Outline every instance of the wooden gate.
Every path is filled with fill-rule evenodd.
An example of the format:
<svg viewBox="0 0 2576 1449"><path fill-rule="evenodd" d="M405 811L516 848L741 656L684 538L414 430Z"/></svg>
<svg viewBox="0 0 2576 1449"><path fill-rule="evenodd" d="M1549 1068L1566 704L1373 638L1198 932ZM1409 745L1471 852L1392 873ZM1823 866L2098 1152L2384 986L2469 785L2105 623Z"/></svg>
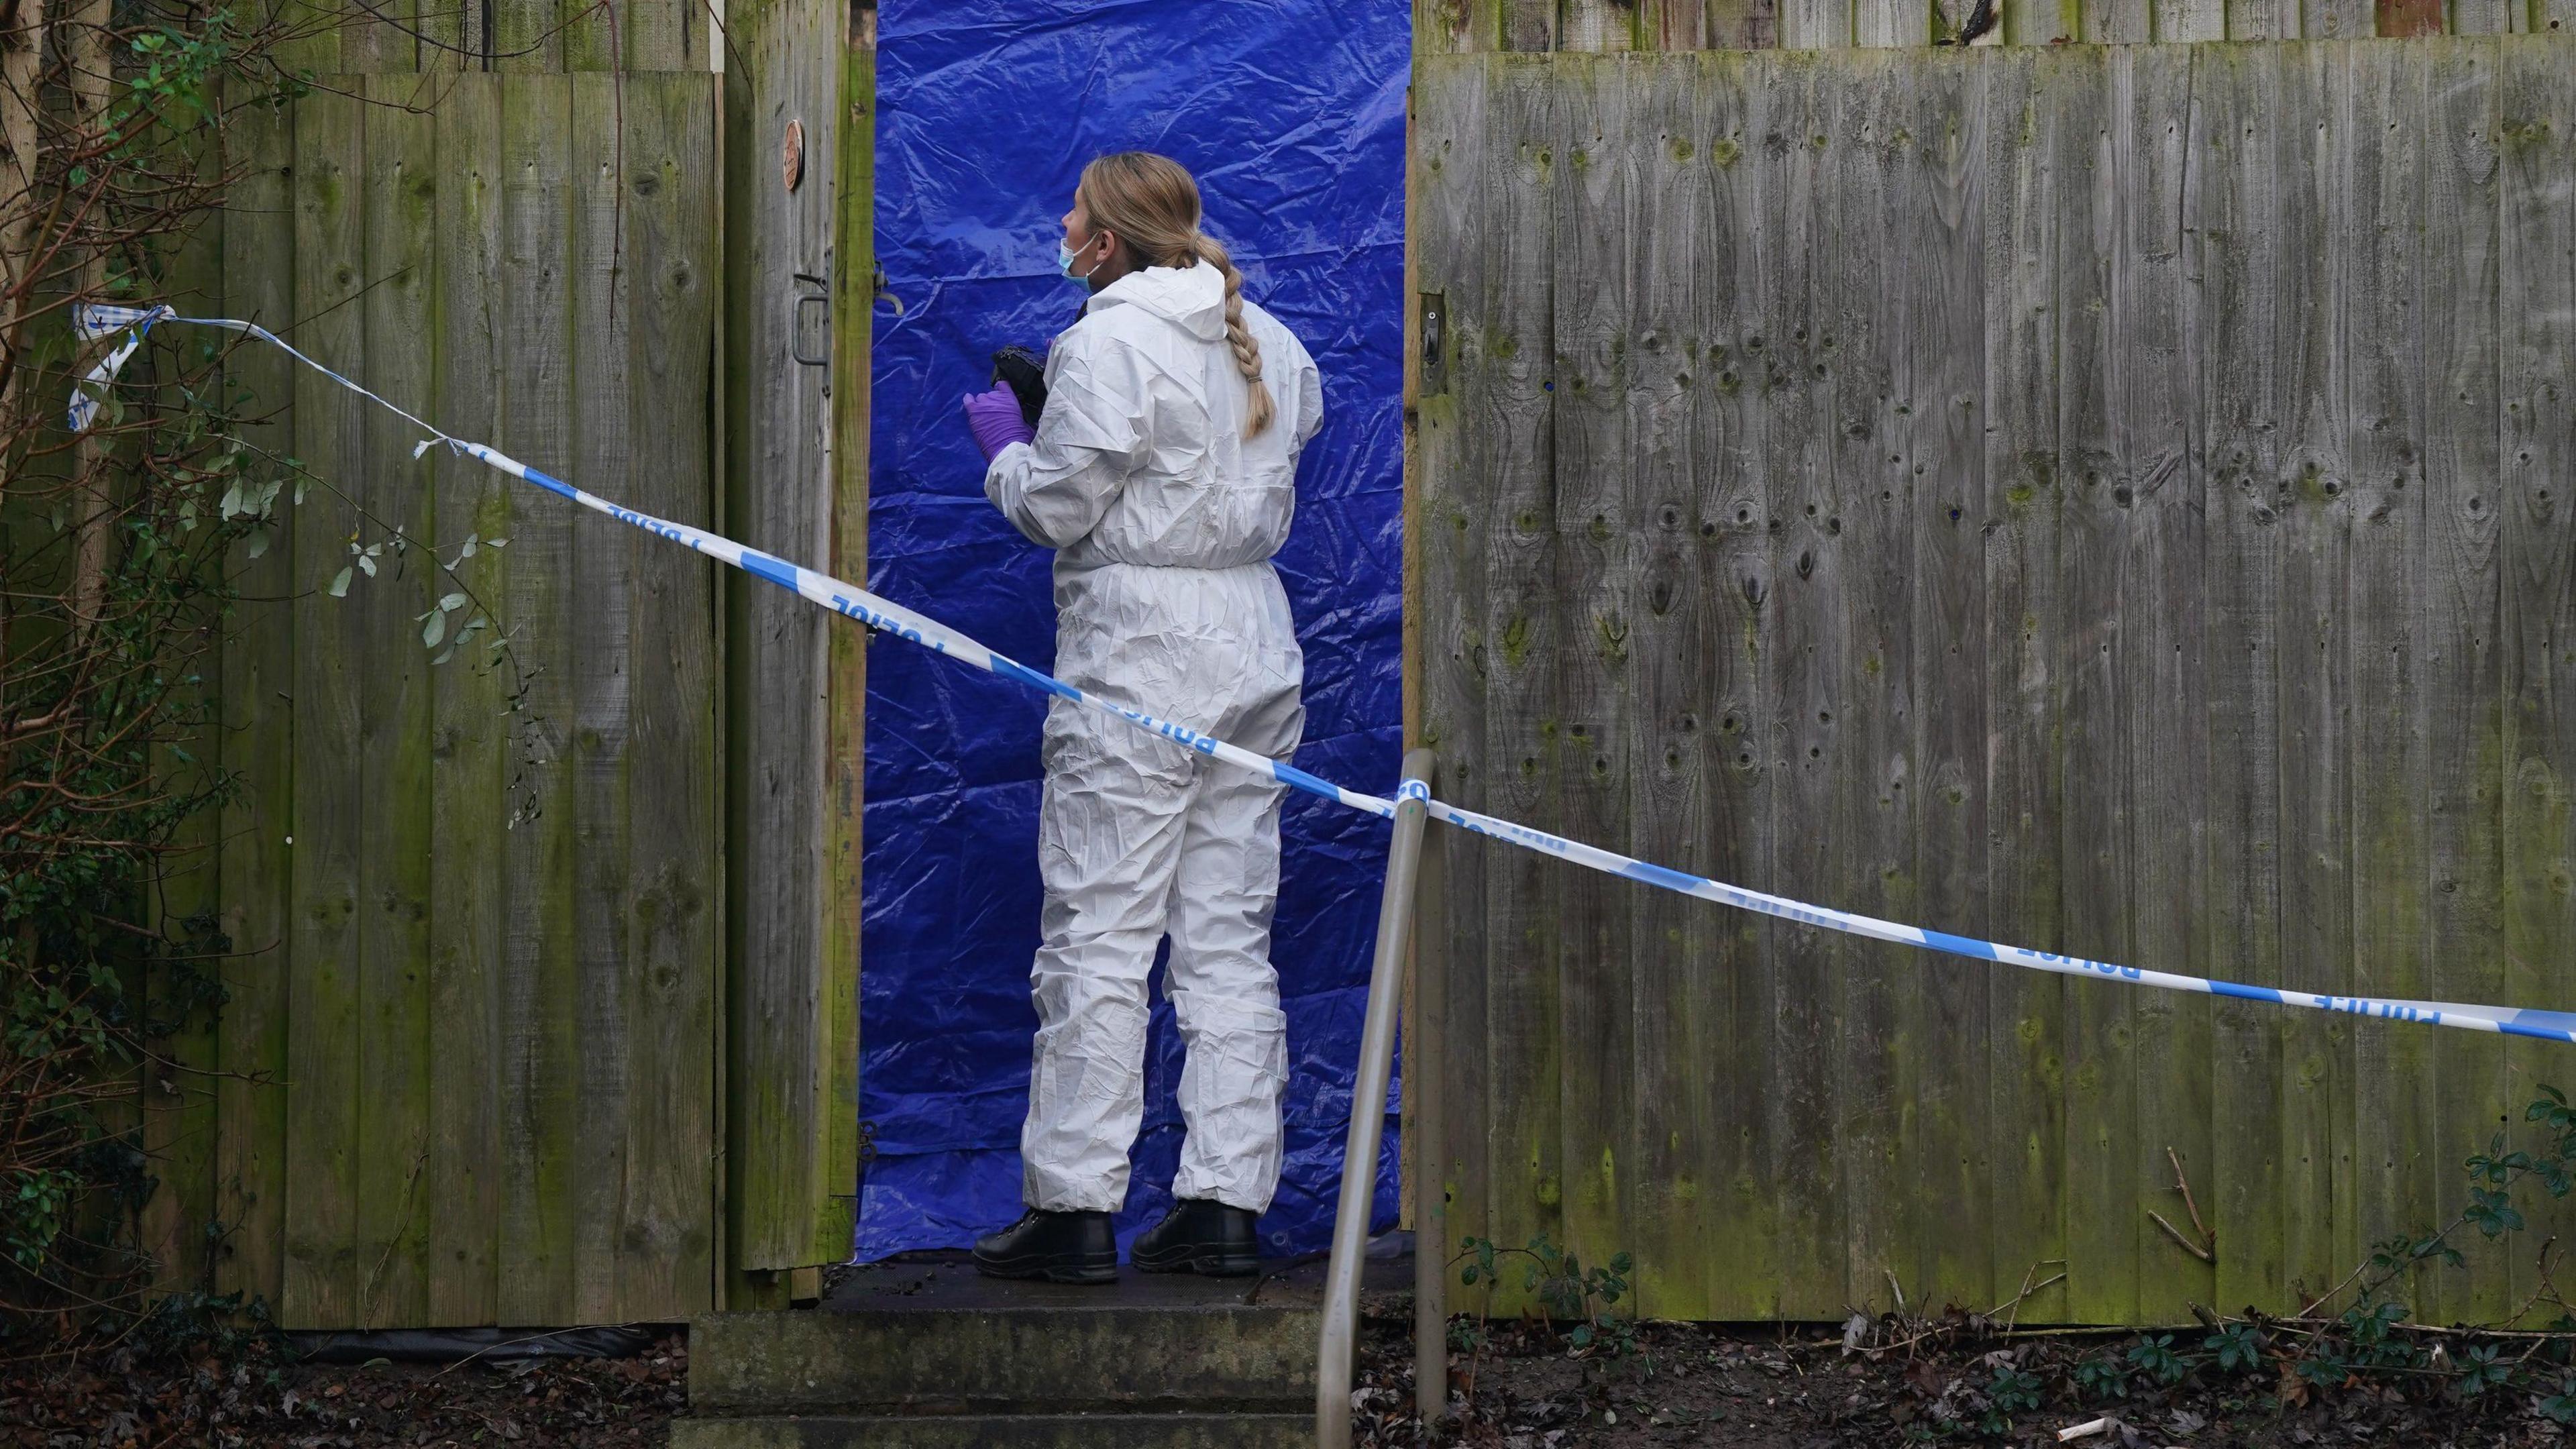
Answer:
<svg viewBox="0 0 2576 1449"><path fill-rule="evenodd" d="M267 1293L292 1327L607 1321L681 1314L708 1306L717 1256L721 897L715 580L704 562L440 451L413 460L419 430L273 353L244 349L242 382L276 412L244 436L292 465L305 502L279 509L274 543L248 569L224 667L228 764L243 772L222 859L229 934L246 954L226 971L215 1214L230 1224L228 1282ZM496 75L446 74L429 109L416 75L329 78L276 122L227 216L228 304L445 427L645 510L704 525L715 521L711 382L719 279L712 75Z"/></svg>
<svg viewBox="0 0 2576 1449"><path fill-rule="evenodd" d="M2122 963L2312 990L2542 1006L2576 999L2576 377L2576 43L2541 37L2240 46L1420 57L1414 98L1419 732L1462 804L1790 897ZM1727 911L1448 833L1452 1134L1435 1154L1458 1232L1634 1252L1650 1315L1831 1318L1858 1306L1993 1306L2061 1271L2022 1320L2180 1321L2189 1302L2293 1310L2343 1277L2380 1237L2446 1222L2467 1199L2459 1164L2547 1081L2576 1086L2576 1057L2547 1046L2046 976L1902 950ZM2428 1320L2507 1312L2534 1280L2528 1253L2473 1249L2471 1266L2405 1285ZM2169 1241L2147 1214L2181 1215L2176 1160L2216 1232L2214 1263Z"/></svg>
<svg viewBox="0 0 2576 1449"><path fill-rule="evenodd" d="M863 656L856 634L685 551L434 449L415 459L421 431L264 347L235 354L254 473L286 480L265 536L243 550L219 667L220 764L237 779L210 878L187 887L221 903L228 1001L148 1095L144 1132L163 1179L144 1226L180 1283L256 1295L295 1329L669 1320L718 1307L784 1306L812 1266L847 1256L856 1183L857 759ZM863 572L872 8L808 0L736 6L718 57L699 5L659 0L574 13L547 0L482 0L414 25L318 22L293 58L323 72L295 105L237 121L250 149L220 229L220 303L427 419L600 494L854 578ZM803 165L781 166L791 121Z"/></svg>

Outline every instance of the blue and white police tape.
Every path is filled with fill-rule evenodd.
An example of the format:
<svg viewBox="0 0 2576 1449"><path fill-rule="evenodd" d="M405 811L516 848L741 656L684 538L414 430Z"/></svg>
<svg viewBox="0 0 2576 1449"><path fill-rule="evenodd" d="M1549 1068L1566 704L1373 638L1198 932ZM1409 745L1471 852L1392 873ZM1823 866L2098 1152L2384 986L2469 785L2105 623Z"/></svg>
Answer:
<svg viewBox="0 0 2576 1449"><path fill-rule="evenodd" d="M76 313L75 326L92 341L129 328L133 335L84 379L87 390L72 405L72 428L86 429L103 392L150 326L165 322L230 329L272 343L320 373L391 410L428 434L413 454L441 445L586 507L728 563L872 628L1061 698L1125 719L1135 726L1237 767L1267 773L1292 788L1383 817L1394 815L1394 801L1344 788L1300 769L1126 705L1090 694L1025 666L910 610L851 585L709 532L625 508L512 459L487 445L456 439L306 356L256 324L228 319L179 317L167 307L140 309L88 306ZM1425 798L1430 815L1451 825L1595 870L1798 924L1975 959L2078 977L2392 1020L2576 1043L2576 1013L2291 991L2136 968L1944 933L1800 902L1673 870L1430 798L1422 781L1406 780L1398 798Z"/></svg>

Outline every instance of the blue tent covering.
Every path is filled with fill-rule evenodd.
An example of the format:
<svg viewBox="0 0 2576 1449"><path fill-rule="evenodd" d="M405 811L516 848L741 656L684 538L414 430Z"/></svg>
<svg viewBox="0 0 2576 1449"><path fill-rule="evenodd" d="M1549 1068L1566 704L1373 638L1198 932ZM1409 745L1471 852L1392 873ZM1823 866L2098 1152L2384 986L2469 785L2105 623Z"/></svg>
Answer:
<svg viewBox="0 0 2576 1449"><path fill-rule="evenodd" d="M897 0L880 13L877 247L900 317L880 312L875 330L869 585L1033 664L1054 654L1047 553L1020 539L981 496L982 464L958 416L959 395L987 385L990 352L1009 342L1041 347L1076 316L1082 293L1054 273L1058 223L1083 162L1105 150L1151 149L1176 157L1201 179L1210 230L1233 249L1252 295L1308 343L1324 374L1326 425L1304 457L1293 537L1278 559L1306 649L1307 740L1295 763L1336 780L1391 791L1399 759L1401 247L1408 8L1399 3L1010 0ZM863 1259L912 1248L960 1246L1019 1212L1018 1142L1035 1020L1026 986L1041 900L1035 858L1040 700L1008 683L902 648L877 648L869 656L864 880L862 1117L875 1125L855 1249ZM1274 956L1282 977L1291 1059L1284 1184L1262 1227L1269 1252L1308 1251L1329 1241L1386 837L1384 823L1292 794ZM1177 1160L1179 1044L1159 988L1147 1061L1147 1110L1121 1237L1160 1213ZM1376 1194L1381 1226L1396 1210L1392 1121Z"/></svg>

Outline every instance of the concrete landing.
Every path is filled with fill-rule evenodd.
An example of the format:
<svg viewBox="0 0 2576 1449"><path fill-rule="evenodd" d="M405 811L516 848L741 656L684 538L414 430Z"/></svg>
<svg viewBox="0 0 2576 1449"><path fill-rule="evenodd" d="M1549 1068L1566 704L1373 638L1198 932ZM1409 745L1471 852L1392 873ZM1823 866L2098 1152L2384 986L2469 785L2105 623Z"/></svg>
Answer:
<svg viewBox="0 0 2576 1449"><path fill-rule="evenodd" d="M1123 1272L1117 1284L1088 1287L984 1279L961 1254L936 1254L853 1269L836 1278L820 1306L810 1310L712 1315L692 1323L690 1349L691 1418L674 1422L673 1449L844 1449L981 1444L1049 1449L1123 1445L1200 1449L1303 1443L1310 1434L1324 1265L1305 1261L1245 1280ZM1377 1282L1401 1282L1401 1263L1371 1264Z"/></svg>

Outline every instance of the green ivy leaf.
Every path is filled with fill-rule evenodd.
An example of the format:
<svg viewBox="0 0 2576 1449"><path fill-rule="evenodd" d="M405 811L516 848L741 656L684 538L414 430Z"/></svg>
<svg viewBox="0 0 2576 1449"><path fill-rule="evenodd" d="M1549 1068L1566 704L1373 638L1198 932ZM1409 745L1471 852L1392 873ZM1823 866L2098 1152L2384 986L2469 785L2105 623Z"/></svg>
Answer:
<svg viewBox="0 0 2576 1449"><path fill-rule="evenodd" d="M329 595L334 598L344 598L351 584L353 571L351 567L345 565L333 579L328 589Z"/></svg>

